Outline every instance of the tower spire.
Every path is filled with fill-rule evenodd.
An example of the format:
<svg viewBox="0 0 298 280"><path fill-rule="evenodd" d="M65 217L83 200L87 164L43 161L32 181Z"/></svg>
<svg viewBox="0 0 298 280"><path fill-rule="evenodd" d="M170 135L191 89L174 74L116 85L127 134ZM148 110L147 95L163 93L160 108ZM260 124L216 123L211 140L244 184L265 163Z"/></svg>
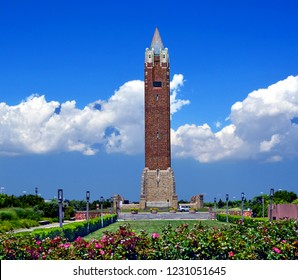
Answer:
<svg viewBox="0 0 298 280"><path fill-rule="evenodd" d="M164 48L160 34L158 28L156 27L153 38L152 37L151 47L150 45L151 50L153 48L154 50L154 54L160 54L160 50L164 49Z"/></svg>

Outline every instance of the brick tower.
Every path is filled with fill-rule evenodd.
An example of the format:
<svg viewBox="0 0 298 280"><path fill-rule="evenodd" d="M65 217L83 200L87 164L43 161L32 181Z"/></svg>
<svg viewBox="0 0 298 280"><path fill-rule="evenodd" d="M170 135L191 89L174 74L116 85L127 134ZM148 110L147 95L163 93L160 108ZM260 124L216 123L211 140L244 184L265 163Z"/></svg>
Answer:
<svg viewBox="0 0 298 280"><path fill-rule="evenodd" d="M150 48L146 48L144 73L145 75L145 165L142 176L140 204L140 208L143 209L150 207L172 207L177 208L178 200L175 190L175 185L174 174L171 165L171 151L170 128L170 73L168 48L164 48L158 29L156 28L151 44Z"/></svg>

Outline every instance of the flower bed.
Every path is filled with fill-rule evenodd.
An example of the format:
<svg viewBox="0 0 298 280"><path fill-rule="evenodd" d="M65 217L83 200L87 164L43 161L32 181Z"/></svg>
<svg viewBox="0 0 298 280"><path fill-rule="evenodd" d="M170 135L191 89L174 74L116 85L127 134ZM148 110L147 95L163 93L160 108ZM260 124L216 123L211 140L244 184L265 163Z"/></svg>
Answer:
<svg viewBox="0 0 298 280"><path fill-rule="evenodd" d="M17 235L0 235L0 259L38 259L57 260L61 259L76 260L113 259L113 260L130 259L156 260L161 259L173 260L178 259L198 259L202 260L213 259L243 259L250 260L275 259L298 260L298 222L293 220L268 222L252 220L249 224L239 222L234 225L227 226L220 228L206 227L200 223L190 228L186 223L174 229L169 225L164 229L161 235L154 233L150 236L143 231L138 234L132 231L129 226L122 227L116 232L109 232L100 240L92 240L88 242L78 236L73 243L61 236L50 238L38 239L31 235L21 237Z"/></svg>

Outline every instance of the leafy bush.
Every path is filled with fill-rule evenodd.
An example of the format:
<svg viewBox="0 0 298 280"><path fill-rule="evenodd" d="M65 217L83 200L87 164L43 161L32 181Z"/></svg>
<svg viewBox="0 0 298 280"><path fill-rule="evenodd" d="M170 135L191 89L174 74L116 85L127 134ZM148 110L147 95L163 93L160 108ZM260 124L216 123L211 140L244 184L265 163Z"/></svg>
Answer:
<svg viewBox="0 0 298 280"><path fill-rule="evenodd" d="M255 221L261 221L265 222L269 220L266 218L256 218L244 217L244 223L248 225L248 224L252 224ZM242 216L234 215L228 215L228 222L231 223L239 223L240 220L242 220ZM226 222L226 214L217 214L216 216L218 221L225 222Z"/></svg>
<svg viewBox="0 0 298 280"><path fill-rule="evenodd" d="M15 220L20 219L37 220L37 221L41 219L42 215L41 216L42 213L38 211L36 211L32 208L7 208L5 209L1 209L0 212L0 220Z"/></svg>
<svg viewBox="0 0 298 280"><path fill-rule="evenodd" d="M36 226L40 225L39 224L37 221L26 219L16 219L18 220L13 220L7 221L9 220L4 221L0 221L0 233L4 233L7 232L20 228L28 228Z"/></svg>
<svg viewBox="0 0 298 280"><path fill-rule="evenodd" d="M0 213L0 220L2 221L6 220L7 221L16 220L18 218L16 212L9 209L5 209L7 210L1 210Z"/></svg>
<svg viewBox="0 0 298 280"><path fill-rule="evenodd" d="M115 232L108 232L99 240L86 241L80 237L76 238L72 244L65 236L57 236L52 238L46 237L37 239L35 235L0 235L0 259L41 259L57 260L61 259L78 260L85 260L104 259L108 260L135 259L157 260L161 259L174 260L182 259L211 260L233 259L242 260L272 260L277 259L298 260L298 222L294 220L267 222L252 219L250 224L239 222L234 225L220 228L206 227L199 223L190 228L187 223L175 228L170 225L164 228L161 235L154 233L149 235L144 231L137 234L130 229L129 225L121 227Z"/></svg>
<svg viewBox="0 0 298 280"><path fill-rule="evenodd" d="M43 214L43 212L41 211L37 211L32 208L15 208L15 211L18 217L18 218L23 219L35 220L37 221L41 219Z"/></svg>

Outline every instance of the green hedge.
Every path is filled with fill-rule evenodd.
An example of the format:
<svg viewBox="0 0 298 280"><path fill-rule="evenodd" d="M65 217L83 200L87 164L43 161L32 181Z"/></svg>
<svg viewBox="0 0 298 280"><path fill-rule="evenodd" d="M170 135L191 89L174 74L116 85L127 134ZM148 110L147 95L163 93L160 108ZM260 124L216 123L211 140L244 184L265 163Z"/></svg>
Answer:
<svg viewBox="0 0 298 280"><path fill-rule="evenodd" d="M88 229L88 221L76 222L69 224L63 225L63 228L58 227L43 229L36 229L31 232L22 232L14 235L21 236L32 236L38 240L42 240L48 237L52 239L56 236L63 236L71 242L75 240L79 237L82 237L101 228L101 218L100 217L93 219L89 220L89 232ZM103 228L110 224L115 222L117 219L117 214L111 214L103 216Z"/></svg>
<svg viewBox="0 0 298 280"><path fill-rule="evenodd" d="M265 222L269 220L266 218L258 218L244 217L244 223L247 224L252 224L254 220L255 221L261 221ZM234 224L239 223L240 220L242 220L242 216L234 215L228 215L228 222ZM218 221L222 222L226 222L226 214L217 214L216 217Z"/></svg>

